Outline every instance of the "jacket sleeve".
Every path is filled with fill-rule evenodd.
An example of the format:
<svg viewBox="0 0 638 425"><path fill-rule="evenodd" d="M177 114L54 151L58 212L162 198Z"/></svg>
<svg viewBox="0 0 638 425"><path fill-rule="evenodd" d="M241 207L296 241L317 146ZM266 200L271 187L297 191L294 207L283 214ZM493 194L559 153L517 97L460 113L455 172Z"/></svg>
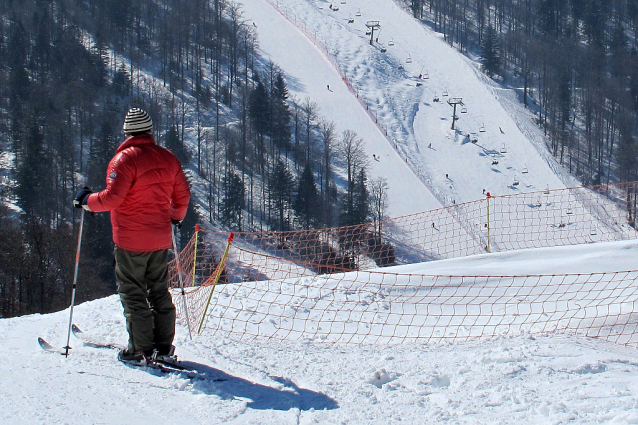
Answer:
<svg viewBox="0 0 638 425"><path fill-rule="evenodd" d="M110 211L116 208L123 202L131 187L134 177L134 166L132 158L121 152L114 157L109 164L107 172L107 186L103 191L91 194L88 198L87 204L91 211L96 212Z"/></svg>
<svg viewBox="0 0 638 425"><path fill-rule="evenodd" d="M181 220L185 218L190 198L190 191L189 186L181 166L178 161L178 168L174 183L171 205L171 218L177 220Z"/></svg>

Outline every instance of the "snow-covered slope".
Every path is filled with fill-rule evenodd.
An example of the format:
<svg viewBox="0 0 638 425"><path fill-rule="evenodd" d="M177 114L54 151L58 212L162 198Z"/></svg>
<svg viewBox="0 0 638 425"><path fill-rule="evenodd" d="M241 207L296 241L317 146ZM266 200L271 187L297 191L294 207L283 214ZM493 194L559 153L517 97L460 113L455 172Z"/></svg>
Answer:
<svg viewBox="0 0 638 425"><path fill-rule="evenodd" d="M221 336L208 328L191 341L183 324L178 325L176 341L180 358L196 364L211 379L190 379L182 374L161 374L128 367L115 361L115 350L86 347L73 336L69 358L42 351L36 342L39 335L58 346L66 344L68 310L56 313L0 320L0 417L3 424L45 423L192 424L227 423L282 424L563 423L638 423L638 366L635 349L573 335L523 335L453 344L357 345L330 344L311 338L300 342L268 340L264 338L241 340L241 334ZM496 195L561 187L570 181L543 149L543 139L509 93L491 84L476 70L476 66L447 46L437 35L408 16L389 0L342 0L334 3L300 0L271 0L287 14L289 20L265 0L244 0L245 18L256 22L262 51L285 70L290 91L300 100L308 96L319 105L321 114L336 122L338 130L353 129L366 140L369 151L380 159L371 161L371 175L388 178L391 190L389 215L395 216L481 198L484 187ZM397 267L385 271L397 273L456 275L502 275L612 272L633 269L638 262L638 242L631 241L507 252ZM74 322L87 333L104 340L125 343L126 333L119 299L115 296L76 306ZM297 27L295 22L326 45L341 70L391 135L387 139L333 66ZM383 54L379 45L371 47L365 34L365 21L379 19L382 27L379 40L387 50ZM459 113L458 132L450 130L452 109L445 101L451 96L462 97L468 113ZM417 74L427 72L430 77L417 87ZM467 133L478 138L476 145L462 136ZM248 316L254 313L245 308L238 313ZM337 290L333 297L349 297ZM442 102L431 102L436 93Z"/></svg>
<svg viewBox="0 0 638 425"><path fill-rule="evenodd" d="M555 161L547 151L542 133L533 123L533 115L519 104L513 91L499 87L480 72L478 66L451 47L436 33L411 17L392 0L353 0L332 2L320 0L243 0L244 17L256 25L263 54L281 66L289 79L290 91L299 99L308 96L319 105L320 113L336 123L339 130L354 129L366 141L371 160L371 175L388 178L390 189L390 217L478 199L485 195L484 190L496 196L579 185ZM455 130L451 129L453 107L447 102L453 98L462 98L463 105L458 104ZM375 42L370 46L367 25L377 20L381 28L374 33ZM342 74L369 109L370 115L342 79ZM315 39L319 47L314 46L309 39ZM412 173L402 172L408 166Z"/></svg>
<svg viewBox="0 0 638 425"><path fill-rule="evenodd" d="M164 375L125 366L116 361L114 350L86 347L72 335L69 358L41 350L36 340L39 334L58 347L66 343L68 311L0 320L0 410L3 424L47 423L170 424L313 424L532 423L638 423L638 366L635 349L598 340L566 335L529 335L442 345L341 345L312 340L294 342L212 337L210 328L190 341L184 326L177 326L177 354L184 360L195 363L212 379L192 379L176 374ZM621 270L638 262L638 242L633 241L525 251L441 261L394 270L398 272L456 274L479 267L481 271L516 275L521 268L546 273ZM115 296L76 306L74 322L100 339L123 343L127 340L119 299Z"/></svg>

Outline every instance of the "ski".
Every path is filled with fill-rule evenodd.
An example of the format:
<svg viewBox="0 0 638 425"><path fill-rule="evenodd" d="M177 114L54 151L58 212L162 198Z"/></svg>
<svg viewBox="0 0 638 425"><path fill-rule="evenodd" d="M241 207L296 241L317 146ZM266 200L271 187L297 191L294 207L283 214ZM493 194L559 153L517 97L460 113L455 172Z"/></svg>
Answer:
<svg viewBox="0 0 638 425"><path fill-rule="evenodd" d="M94 339L87 335L74 324L73 323L72 328L73 335L81 340L85 346L96 348L115 349L126 349L123 345L111 342L104 342L98 341Z"/></svg>
<svg viewBox="0 0 638 425"><path fill-rule="evenodd" d="M56 353L63 355L66 355L66 350L62 348L56 347L50 344L45 340L41 337L38 337L38 342L41 348L46 351Z"/></svg>
<svg viewBox="0 0 638 425"><path fill-rule="evenodd" d="M119 361L130 367L139 368L145 368L157 370L163 373L172 373L185 375L190 379L212 380L214 382L221 382L227 380L224 378L213 378L204 372L199 371L195 368L182 364L176 357L166 358L160 356L150 360L148 363L133 362L120 360ZM84 345L95 348L121 350L126 348L123 345L111 342L101 342L91 337L82 331L77 325L73 324L72 331L75 336L82 341ZM52 350L56 350L55 348L46 343L46 341L42 340L46 344L50 346Z"/></svg>
<svg viewBox="0 0 638 425"><path fill-rule="evenodd" d="M207 375L196 370L177 366L173 366L163 362L152 361L148 363L144 362L129 361L119 360L120 362L129 367L151 370L155 370L163 373L183 375L190 379L206 380L210 379ZM219 381L215 379L211 379L214 381Z"/></svg>

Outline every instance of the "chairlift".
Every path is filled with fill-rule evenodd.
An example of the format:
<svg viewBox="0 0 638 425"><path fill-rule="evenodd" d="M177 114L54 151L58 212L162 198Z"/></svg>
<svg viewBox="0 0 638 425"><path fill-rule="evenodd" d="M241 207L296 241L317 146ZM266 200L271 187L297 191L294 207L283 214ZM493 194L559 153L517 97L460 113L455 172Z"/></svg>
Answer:
<svg viewBox="0 0 638 425"><path fill-rule="evenodd" d="M590 235L594 236L597 235L597 230L596 228L592 228L590 231Z"/></svg>
<svg viewBox="0 0 638 425"><path fill-rule="evenodd" d="M427 70L422 74L422 79L429 79L429 74Z"/></svg>
<svg viewBox="0 0 638 425"><path fill-rule="evenodd" d="M514 177L513 186L518 186L519 184L519 180L515 178Z"/></svg>
<svg viewBox="0 0 638 425"><path fill-rule="evenodd" d="M355 22L354 18L353 18L350 16L348 20L349 25L350 24Z"/></svg>
<svg viewBox="0 0 638 425"><path fill-rule="evenodd" d="M478 138L476 137L472 137L471 139L471 143L476 144L478 142Z"/></svg>
<svg viewBox="0 0 638 425"><path fill-rule="evenodd" d="M498 165L499 161L495 158L493 158L492 161L492 165Z"/></svg>
<svg viewBox="0 0 638 425"><path fill-rule="evenodd" d="M467 109L466 107L462 107L461 109L461 113L467 113Z"/></svg>
<svg viewBox="0 0 638 425"><path fill-rule="evenodd" d="M357 12L355 15L355 16L360 17L361 17L361 13L359 8Z"/></svg>
<svg viewBox="0 0 638 425"><path fill-rule="evenodd" d="M529 172L527 167L525 164L525 166L522 170L521 172L524 174L528 173Z"/></svg>
<svg viewBox="0 0 638 425"><path fill-rule="evenodd" d="M435 93L433 100L433 102L439 102L440 100L437 94Z"/></svg>
<svg viewBox="0 0 638 425"><path fill-rule="evenodd" d="M479 131L480 132L484 132L486 131L484 123L480 126Z"/></svg>
<svg viewBox="0 0 638 425"><path fill-rule="evenodd" d="M339 11L339 7L337 6L333 6L332 9L334 11Z"/></svg>
<svg viewBox="0 0 638 425"><path fill-rule="evenodd" d="M381 53L386 53L387 51L388 50L384 47L386 46L381 45L380 49Z"/></svg>
<svg viewBox="0 0 638 425"><path fill-rule="evenodd" d="M346 0L341 0L341 4L346 4Z"/></svg>
<svg viewBox="0 0 638 425"><path fill-rule="evenodd" d="M390 39L392 40L388 41L388 46L394 46L394 42L392 38Z"/></svg>
<svg viewBox="0 0 638 425"><path fill-rule="evenodd" d="M568 207L567 211L566 212L567 215L572 215L573 213L572 209L570 208L572 207Z"/></svg>
<svg viewBox="0 0 638 425"><path fill-rule="evenodd" d="M543 193L545 194L549 194L550 192L549 186L547 186L547 187Z"/></svg>
<svg viewBox="0 0 638 425"><path fill-rule="evenodd" d="M503 142L502 148L500 150L501 153L507 153L507 150L505 145Z"/></svg>
<svg viewBox="0 0 638 425"><path fill-rule="evenodd" d="M442 96L447 97L449 95L447 89L445 89L445 90L442 94Z"/></svg>
<svg viewBox="0 0 638 425"><path fill-rule="evenodd" d="M406 63L412 63L412 59L410 55L409 55L406 60Z"/></svg>

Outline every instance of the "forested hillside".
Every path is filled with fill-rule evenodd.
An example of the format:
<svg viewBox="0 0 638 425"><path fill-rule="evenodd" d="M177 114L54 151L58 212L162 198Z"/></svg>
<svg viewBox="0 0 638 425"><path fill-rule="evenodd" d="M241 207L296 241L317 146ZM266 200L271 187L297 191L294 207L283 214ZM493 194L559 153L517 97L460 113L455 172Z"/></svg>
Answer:
<svg viewBox="0 0 638 425"><path fill-rule="evenodd" d="M508 85L520 88L521 101L536 111L538 124L550 138L552 152L568 170L587 184L595 184L636 180L638 173L636 138L638 102L638 0L406 0L405 4L417 18L428 22L437 31L443 33L447 42L466 53L480 55L485 72Z"/></svg>
<svg viewBox="0 0 638 425"><path fill-rule="evenodd" d="M65 0L50 1L20 0L0 4L0 145L2 149L2 202L0 214L3 235L0 263L0 317L57 310L68 302L76 241L73 230L78 215L71 202L78 188L86 185L99 191L104 185L105 169L122 139L121 124L128 107L144 107L153 118L156 138L179 156L194 187L194 198L180 237L183 242L189 238L195 223L201 219L232 230L305 228L359 223L369 218L366 169L361 140L353 131L337 135L333 124L321 118L312 99L289 99L284 75L275 64L265 62L255 54L258 43L251 24L244 22L240 6L229 1ZM110 222L107 214L87 215L83 256L81 299L92 298L113 292ZM347 182L342 204L332 169L336 150L346 151Z"/></svg>
<svg viewBox="0 0 638 425"><path fill-rule="evenodd" d="M240 4L227 0L8 0L0 3L0 196L0 221L3 237L0 241L0 317L58 310L69 302L78 212L70 204L80 187L103 188L106 166L123 137L120 128L128 107L144 107L153 118L156 139L180 157L193 187L194 199L179 239L187 241L195 223L204 221L217 228L254 231L304 229L356 224L383 218L388 187L382 179L368 181L369 162L363 139L351 130L337 131L334 123L321 117L317 106L311 98L297 99L289 95L285 72L261 57L253 21L245 21ZM449 43L472 57L480 57L485 73L504 85L520 89L521 101L536 113L536 121L549 138L551 152L581 181L592 184L637 179L638 171L635 136L638 101L638 0L588 0L584 2L549 0L403 0L415 16L442 33ZM111 231L108 214L87 215L81 272L80 301L113 292Z"/></svg>

